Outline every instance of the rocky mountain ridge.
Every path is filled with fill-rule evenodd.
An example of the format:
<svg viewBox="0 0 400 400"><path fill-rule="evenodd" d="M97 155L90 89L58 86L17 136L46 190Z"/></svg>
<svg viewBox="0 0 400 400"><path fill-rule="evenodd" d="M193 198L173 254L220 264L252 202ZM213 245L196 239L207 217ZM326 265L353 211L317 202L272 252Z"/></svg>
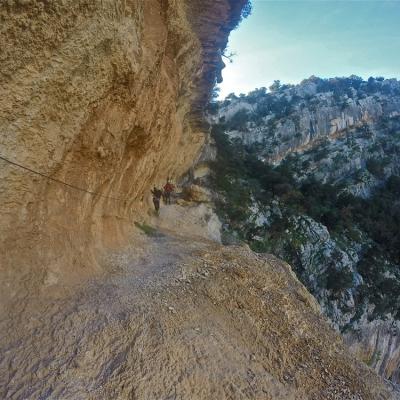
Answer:
<svg viewBox="0 0 400 400"><path fill-rule="evenodd" d="M245 133L241 131L242 138L246 144L259 143L265 144L264 155L266 160L270 163L274 163L284 158L286 154L300 151L306 147L312 147L313 143L330 136L336 136L350 129L377 122L383 118L386 120L400 116L400 82L395 79L371 78L367 82L356 76L346 78L321 79L314 77L304 80L300 85L279 85L269 92L264 88L257 89L247 95L242 95L238 97L233 94L227 96L218 109L218 119L232 120L238 112L244 111L246 115L240 122L246 126ZM275 146L278 140L279 146Z"/></svg>
<svg viewBox="0 0 400 400"><path fill-rule="evenodd" d="M337 183L343 175L348 178L356 174L355 181L351 186L353 191L359 195L368 196L371 188L379 185L380 181L376 174L362 175L366 170L365 165L368 160L385 162L381 175L388 176L399 173L399 139L396 135L400 126L400 82L395 79L371 78L367 83L358 77L323 80L312 76L297 86L289 85L277 86L272 93L268 93L263 89L257 89L246 96L238 97L231 95L220 105L217 116L214 120L227 121L240 130L230 129L228 124L227 133L232 138L240 138L245 145L258 147L257 157L271 164L277 164L289 155L302 154L302 164L297 166L296 171L302 178L315 175L319 181ZM307 157L307 152L315 152L314 157Z"/></svg>
<svg viewBox="0 0 400 400"><path fill-rule="evenodd" d="M213 164L214 176L212 180L220 216L225 225L225 240L229 242L239 239L247 242L257 251L268 251L284 259L292 265L300 279L317 299L334 326L341 331L349 344L360 357L383 375L396 382L399 378L399 302L400 275L397 228L400 221L399 201L400 141L400 82L381 78L365 80L355 77L324 80L313 77L296 86L274 84L269 94L262 88L238 97L231 95L212 110L211 118L218 151L217 159Z"/></svg>

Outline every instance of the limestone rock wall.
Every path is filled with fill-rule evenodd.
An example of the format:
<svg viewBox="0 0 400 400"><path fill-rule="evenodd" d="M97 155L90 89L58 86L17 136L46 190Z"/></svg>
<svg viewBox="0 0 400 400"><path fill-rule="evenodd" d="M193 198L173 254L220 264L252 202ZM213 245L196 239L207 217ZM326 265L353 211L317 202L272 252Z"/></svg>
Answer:
<svg viewBox="0 0 400 400"><path fill-rule="evenodd" d="M276 92L267 93L259 89L240 98L233 96L229 97L221 103L218 113L214 119L229 122L233 120L238 121L238 113L248 113L246 118L242 116L241 129L232 128L228 135L241 139L247 145L260 144L264 149L263 156L269 163L278 163L290 154L297 152L302 153L307 150L317 147L322 141L335 140L353 130L368 127L372 129L375 124L384 120L385 124L392 120L397 120L400 114L400 82L395 79L390 79L374 82L377 88L371 89L368 82L359 83L356 90L345 78L332 79L326 84L331 86L319 86L313 81L324 82L318 78L311 78L296 86L286 84ZM338 88L337 82L341 82L343 86Z"/></svg>
<svg viewBox="0 0 400 400"><path fill-rule="evenodd" d="M215 1L177 0L59 0L51 2L38 0L11 0L0 4L1 37L0 74L0 155L54 178L102 195L91 195L45 179L0 160L0 250L2 255L0 263L0 304L18 299L24 286L52 289L52 284L91 275L96 265L96 258L103 248L123 244L138 213L142 216L150 207L149 190L153 184L160 184L168 175L176 179L189 168L201 149L205 136L198 124L200 112L223 65L220 54L226 43L231 28L238 22L244 1L222 0Z"/></svg>
<svg viewBox="0 0 400 400"><path fill-rule="evenodd" d="M394 382L398 383L400 380L399 362L400 358L400 322L391 318L384 320L378 320L368 321L365 316L358 323L355 330L344 335L345 342L349 346L353 353L370 366L382 376L387 378Z"/></svg>

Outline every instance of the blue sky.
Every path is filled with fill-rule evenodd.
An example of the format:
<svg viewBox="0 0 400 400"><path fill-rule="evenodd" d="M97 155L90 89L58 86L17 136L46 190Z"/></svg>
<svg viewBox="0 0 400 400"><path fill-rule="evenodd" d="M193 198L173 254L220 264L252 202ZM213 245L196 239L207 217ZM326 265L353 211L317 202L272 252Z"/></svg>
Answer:
<svg viewBox="0 0 400 400"><path fill-rule="evenodd" d="M245 93L257 87L268 86L275 80L279 80L283 83L298 83L303 79L313 75L322 77L347 76L354 74L367 78L371 76L379 76L400 78L400 0L389 1L383 0L253 0L253 14L231 34L227 51L237 53L232 63L224 60L227 65L223 72L224 81L221 85L221 98L232 92Z"/></svg>

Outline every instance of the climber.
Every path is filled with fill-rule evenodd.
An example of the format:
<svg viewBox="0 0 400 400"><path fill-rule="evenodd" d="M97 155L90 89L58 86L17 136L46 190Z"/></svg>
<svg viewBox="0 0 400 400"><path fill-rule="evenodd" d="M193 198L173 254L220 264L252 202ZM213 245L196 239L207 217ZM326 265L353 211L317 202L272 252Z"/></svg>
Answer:
<svg viewBox="0 0 400 400"><path fill-rule="evenodd" d="M165 204L171 204L171 195L172 193L175 189L174 185L170 182L170 178L169 177L167 178L167 182L165 185L163 189L163 199Z"/></svg>
<svg viewBox="0 0 400 400"><path fill-rule="evenodd" d="M152 191L151 192L153 196L153 203L157 214L159 213L160 205L160 200L163 192L159 189L154 186Z"/></svg>

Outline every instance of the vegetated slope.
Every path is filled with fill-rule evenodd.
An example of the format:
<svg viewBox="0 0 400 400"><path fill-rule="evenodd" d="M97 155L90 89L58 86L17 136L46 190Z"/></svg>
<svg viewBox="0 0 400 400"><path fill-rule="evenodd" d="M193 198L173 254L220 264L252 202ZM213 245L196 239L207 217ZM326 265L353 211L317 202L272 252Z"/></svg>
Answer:
<svg viewBox="0 0 400 400"><path fill-rule="evenodd" d="M247 247L227 247L193 236L178 236L172 232L142 227L150 236L136 234L131 241L136 244L130 249L111 255L101 263L106 275L70 290L68 294L44 293L18 309L18 313L1 322L0 398L12 400L33 399L117 399L258 399L262 400L315 399L354 399L373 400L393 398L373 371L352 357L340 339L322 318L315 300L295 277L288 265L272 256L255 254Z"/></svg>
<svg viewBox="0 0 400 400"><path fill-rule="evenodd" d="M400 256L399 251L400 201L400 84L397 80L369 79L367 83L356 77L325 80L313 77L296 86L274 85L273 92L267 93L262 88L239 98L231 95L214 110L214 135L217 144L218 158L214 166L214 188L219 194L219 212L226 225L226 241L233 240L232 235L246 241L257 251L269 251L290 263L301 280L317 299L334 326L343 332L348 343L359 356L381 374L395 381L399 381L400 365Z"/></svg>

